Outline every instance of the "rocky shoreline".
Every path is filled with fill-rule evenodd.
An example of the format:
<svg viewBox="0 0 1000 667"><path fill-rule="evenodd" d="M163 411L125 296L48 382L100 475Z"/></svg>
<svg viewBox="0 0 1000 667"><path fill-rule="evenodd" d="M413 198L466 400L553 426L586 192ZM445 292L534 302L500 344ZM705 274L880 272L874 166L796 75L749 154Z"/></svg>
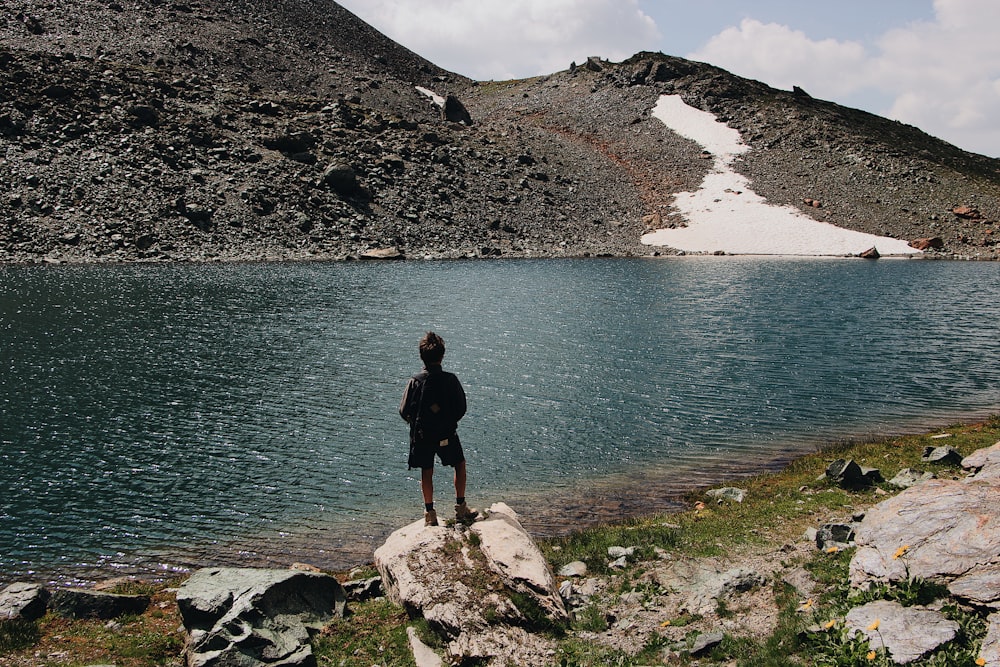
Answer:
<svg viewBox="0 0 1000 667"><path fill-rule="evenodd" d="M930 256L961 259L997 259L996 227L1000 221L1000 160L967 153L905 125L809 97L801 91L779 91L704 64L645 52L619 64L595 58L548 76L509 82L474 82L433 65L384 37L332 2L291 0L276 4L216 0L193 3L98 3L70 0L62 3L15 3L0 19L0 180L10 185L0 200L0 263L340 260L365 257L417 258L643 256L676 252L642 245L639 237L654 228L686 225L671 205L674 193L695 190L712 163L695 144L666 129L651 113L659 95L676 95L738 130L752 150L736 166L767 200L840 227L924 244Z"/></svg>

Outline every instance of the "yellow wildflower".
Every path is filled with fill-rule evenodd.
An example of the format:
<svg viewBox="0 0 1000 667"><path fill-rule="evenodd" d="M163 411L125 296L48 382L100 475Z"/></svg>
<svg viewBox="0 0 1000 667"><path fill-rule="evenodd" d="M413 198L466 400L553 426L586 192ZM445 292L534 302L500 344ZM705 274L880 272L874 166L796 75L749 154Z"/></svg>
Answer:
<svg viewBox="0 0 1000 667"><path fill-rule="evenodd" d="M902 556L910 549L910 545L906 544L908 545L904 545L897 549L892 558L895 560L899 559Z"/></svg>
<svg viewBox="0 0 1000 667"><path fill-rule="evenodd" d="M871 651L866 655L866 659L869 661L874 661L877 655L875 651Z"/></svg>
<svg viewBox="0 0 1000 667"><path fill-rule="evenodd" d="M669 619L667 619L660 624L661 627L666 627L671 625L671 620Z"/></svg>
<svg viewBox="0 0 1000 667"><path fill-rule="evenodd" d="M839 547L833 546L830 547L826 549L826 553L836 553L840 550Z"/></svg>
<svg viewBox="0 0 1000 667"><path fill-rule="evenodd" d="M880 619L876 619L868 626L867 630L872 631L874 631L878 629L880 624Z"/></svg>
<svg viewBox="0 0 1000 667"><path fill-rule="evenodd" d="M829 629L835 626L836 624L836 620L831 619L824 624L824 629Z"/></svg>
<svg viewBox="0 0 1000 667"><path fill-rule="evenodd" d="M986 660L984 657L980 656L975 660L975 664L980 667L982 667L986 664Z"/></svg>
<svg viewBox="0 0 1000 667"><path fill-rule="evenodd" d="M813 605L813 599L810 598L805 601L800 602L800 611L804 611L810 609Z"/></svg>

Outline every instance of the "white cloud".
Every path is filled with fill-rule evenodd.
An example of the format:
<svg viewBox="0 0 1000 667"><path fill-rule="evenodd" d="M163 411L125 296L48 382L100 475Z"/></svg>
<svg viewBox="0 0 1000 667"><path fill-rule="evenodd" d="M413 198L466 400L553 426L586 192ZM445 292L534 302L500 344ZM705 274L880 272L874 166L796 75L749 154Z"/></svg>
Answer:
<svg viewBox="0 0 1000 667"><path fill-rule="evenodd" d="M815 96L850 103L859 98L891 100L885 108L868 105L868 110L908 123L968 150L1000 157L1000 128L994 119L1000 118L1000 41L996 32L1000 22L1000 4L994 0L934 0L935 20L918 22L885 32L868 50L857 41L815 40L786 26L745 19L738 28L724 29L691 57L782 88L799 85Z"/></svg>
<svg viewBox="0 0 1000 667"><path fill-rule="evenodd" d="M580 63L590 55L620 61L641 50L655 50L660 36L654 21L639 9L637 0L434 0L340 0L341 4L394 40L444 68L480 80L518 78L550 73L568 68L572 61Z"/></svg>

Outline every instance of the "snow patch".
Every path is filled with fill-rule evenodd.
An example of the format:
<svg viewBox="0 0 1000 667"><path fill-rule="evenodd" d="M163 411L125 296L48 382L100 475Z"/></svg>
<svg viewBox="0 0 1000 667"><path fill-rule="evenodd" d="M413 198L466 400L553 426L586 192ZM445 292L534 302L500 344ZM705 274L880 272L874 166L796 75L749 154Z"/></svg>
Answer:
<svg viewBox="0 0 1000 667"><path fill-rule="evenodd" d="M429 89L419 86L414 86L417 91L431 99L437 106L444 108L446 102L445 98L437 94L433 91Z"/></svg>

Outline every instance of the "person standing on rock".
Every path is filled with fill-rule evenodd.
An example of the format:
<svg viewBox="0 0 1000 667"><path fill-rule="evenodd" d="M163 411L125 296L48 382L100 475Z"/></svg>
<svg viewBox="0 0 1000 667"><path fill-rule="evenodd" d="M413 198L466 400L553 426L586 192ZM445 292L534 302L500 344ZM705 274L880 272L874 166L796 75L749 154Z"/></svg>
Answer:
<svg viewBox="0 0 1000 667"><path fill-rule="evenodd" d="M435 455L440 458L442 465L454 467L455 509L456 519L461 522L472 522L477 514L467 506L465 499L466 475L466 460L457 432L458 423L466 413L467 405L464 390L457 376L442 369L445 346L443 339L433 332L427 332L419 342L419 352L425 368L408 380L399 408L399 414L410 426L410 443L408 467L421 469L421 486L425 509L425 526L438 526L433 497L434 493L433 480Z"/></svg>

